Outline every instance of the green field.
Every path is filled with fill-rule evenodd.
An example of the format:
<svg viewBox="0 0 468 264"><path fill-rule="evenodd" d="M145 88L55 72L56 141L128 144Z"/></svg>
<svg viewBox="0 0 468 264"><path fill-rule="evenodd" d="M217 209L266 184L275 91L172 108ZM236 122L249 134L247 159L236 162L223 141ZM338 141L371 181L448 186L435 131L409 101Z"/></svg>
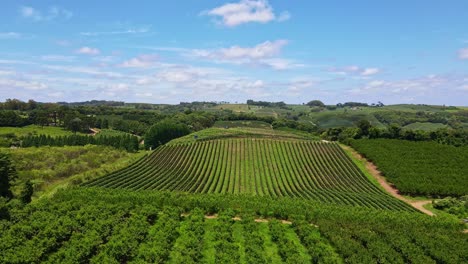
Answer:
<svg viewBox="0 0 468 264"><path fill-rule="evenodd" d="M132 134L124 132L118 130L108 129L102 129L95 135L98 136L117 136L128 135L132 135Z"/></svg>
<svg viewBox="0 0 468 264"><path fill-rule="evenodd" d="M148 156L127 168L85 184L87 186L100 186L110 188L122 188L136 190L171 190L201 193L230 193L237 194L246 193L264 196L279 197L285 196L316 200L321 202L396 210L413 210L409 206L391 197L369 181L337 144L306 141L284 141L265 139L232 139L230 140L216 140L182 145L162 146Z"/></svg>
<svg viewBox="0 0 468 264"><path fill-rule="evenodd" d="M466 263L468 259L468 242L458 223L447 219L434 218L417 213L369 209L345 206L332 206L299 199L221 194L186 194L171 192L144 191L138 192L92 188L77 188L59 191L55 196L10 212L10 221L0 220L0 263L244 263L422 263L427 264L444 263L455 264Z"/></svg>
<svg viewBox="0 0 468 264"><path fill-rule="evenodd" d="M222 128L243 128L248 127L253 128L272 129L271 125L268 123L261 121L244 121L238 120L240 121L217 121L213 126L213 127Z"/></svg>
<svg viewBox="0 0 468 264"><path fill-rule="evenodd" d="M406 130L415 130L432 131L443 128L447 128L448 126L441 123L437 123L421 122L417 122L404 126L403 129Z"/></svg>
<svg viewBox="0 0 468 264"><path fill-rule="evenodd" d="M74 133L72 132L64 129L60 127L45 126L43 127L35 125L28 125L30 126L20 127L0 127L0 137L5 135L8 134L13 134L17 136L18 137L32 135L41 135L58 136L62 136L71 135Z"/></svg>
<svg viewBox="0 0 468 264"><path fill-rule="evenodd" d="M202 141L212 140L217 139L240 138L266 138L270 139L293 140L318 140L319 138L307 132L284 128L274 130L270 129L246 127L224 128L219 128L214 127L202 130L201 130L180 138L175 139L169 142L168 145L173 145L191 143Z"/></svg>
<svg viewBox="0 0 468 264"><path fill-rule="evenodd" d="M387 179L396 186L399 191L405 194L418 195L431 195L436 196L440 195L445 196L449 195L462 196L468 194L468 147L458 147L439 144L435 142L416 142L400 140L384 139L377 139L369 140L364 139L351 141L351 146L361 153L368 159L375 163Z"/></svg>
<svg viewBox="0 0 468 264"><path fill-rule="evenodd" d="M18 177L13 190L15 194L20 193L23 183L30 179L34 185L34 196L38 197L48 192L57 187L61 187L102 176L118 169L124 168L132 163L137 158L143 154L133 153L109 147L88 145L86 146L47 147L33 148L1 149L1 151L9 154L18 173Z"/></svg>

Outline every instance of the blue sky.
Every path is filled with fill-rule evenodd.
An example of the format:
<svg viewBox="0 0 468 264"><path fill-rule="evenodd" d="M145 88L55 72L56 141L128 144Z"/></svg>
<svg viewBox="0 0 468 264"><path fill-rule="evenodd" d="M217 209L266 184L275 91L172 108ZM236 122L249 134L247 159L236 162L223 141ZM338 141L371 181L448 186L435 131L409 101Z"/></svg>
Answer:
<svg viewBox="0 0 468 264"><path fill-rule="evenodd" d="M3 1L0 6L0 100L14 98L44 101L122 100L128 102L171 103L196 100L242 102L248 99L300 103L319 98L328 104L349 101L396 103L417 103L459 105L468 105L468 2L464 0L442 1L288 1L273 0L207 1L18 1Z"/></svg>

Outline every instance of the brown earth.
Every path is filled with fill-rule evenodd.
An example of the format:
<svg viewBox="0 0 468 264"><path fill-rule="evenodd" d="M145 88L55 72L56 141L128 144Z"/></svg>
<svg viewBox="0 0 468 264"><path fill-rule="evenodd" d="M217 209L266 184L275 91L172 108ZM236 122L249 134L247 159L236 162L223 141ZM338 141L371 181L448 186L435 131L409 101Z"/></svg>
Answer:
<svg viewBox="0 0 468 264"><path fill-rule="evenodd" d="M408 199L401 195L396 187L386 181L386 180L378 169L376 165L366 159L361 155L355 151L355 150L348 146L341 145L342 148L350 152L352 156L359 160L364 161L367 170L389 194L398 199L404 202L409 204L420 211L430 216L434 216L435 214L429 210L425 209L423 206L432 202L431 200L425 200L413 201Z"/></svg>
<svg viewBox="0 0 468 264"><path fill-rule="evenodd" d="M91 135L94 136L100 132L100 130L96 128L90 128L91 133L92 131Z"/></svg>

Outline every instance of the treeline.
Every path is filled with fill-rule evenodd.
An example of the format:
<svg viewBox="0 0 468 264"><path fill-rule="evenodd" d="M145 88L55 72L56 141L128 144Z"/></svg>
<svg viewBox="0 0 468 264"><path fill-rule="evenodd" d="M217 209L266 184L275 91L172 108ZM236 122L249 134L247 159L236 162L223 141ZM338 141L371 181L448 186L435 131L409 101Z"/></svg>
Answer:
<svg viewBox="0 0 468 264"><path fill-rule="evenodd" d="M363 138L376 139L380 138L389 139L397 139L413 141L434 141L443 144L458 146L468 146L468 129L450 129L444 128L433 131L414 130L404 129L400 126L394 124L386 128L378 128L371 125L369 121L365 120L362 120L357 123L357 127L337 128L329 128L322 132L321 137L328 140L344 142L345 143L352 139L359 139Z"/></svg>
<svg viewBox="0 0 468 264"><path fill-rule="evenodd" d="M93 145L97 145L110 146L121 149L124 149L130 152L136 152L139 148L139 139L135 136L129 135L107 136L95 136L77 135L61 136L53 137L46 135L41 135L37 136L27 136L21 139L21 147L29 147L52 146L82 146L90 144Z"/></svg>
<svg viewBox="0 0 468 264"><path fill-rule="evenodd" d="M75 106L123 106L126 104L122 101L117 101L97 100L90 100L92 101L76 102L58 102L56 103L60 105Z"/></svg>
<svg viewBox="0 0 468 264"><path fill-rule="evenodd" d="M277 107L281 108L286 107L286 103L282 102L284 101L279 102L275 102L259 101L255 101L250 99L248 100L247 101L247 105L251 105L267 107Z"/></svg>
<svg viewBox="0 0 468 264"><path fill-rule="evenodd" d="M273 122L272 125L273 128L276 129L283 127L299 130L304 131L311 133L317 131L317 126L304 122L300 122L293 120L284 119L280 119Z"/></svg>
<svg viewBox="0 0 468 264"><path fill-rule="evenodd" d="M459 111L455 113L445 112L433 112L421 111L415 112L393 111L382 111L374 113L374 115L378 121L384 124L388 125L395 124L403 126L413 123L419 122L440 123L444 124L449 125L454 128L461 127L461 123L468 122L468 111Z"/></svg>

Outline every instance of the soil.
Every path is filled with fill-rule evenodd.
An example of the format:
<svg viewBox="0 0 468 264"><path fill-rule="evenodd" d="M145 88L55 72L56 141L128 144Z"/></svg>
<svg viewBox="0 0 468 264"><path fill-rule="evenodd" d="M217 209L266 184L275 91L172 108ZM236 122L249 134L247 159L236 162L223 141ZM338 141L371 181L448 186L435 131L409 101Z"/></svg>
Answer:
<svg viewBox="0 0 468 264"><path fill-rule="evenodd" d="M389 194L398 199L404 202L409 204L418 210L430 216L434 216L435 214L429 210L425 209L423 206L432 202L431 200L423 200L413 201L408 199L401 195L396 187L386 181L386 180L378 169L376 165L366 159L349 146L341 146L347 150L357 159L365 162L365 165L367 170Z"/></svg>
<svg viewBox="0 0 468 264"><path fill-rule="evenodd" d="M100 132L101 131L95 128L90 128L91 133L92 131L91 135L94 136Z"/></svg>

